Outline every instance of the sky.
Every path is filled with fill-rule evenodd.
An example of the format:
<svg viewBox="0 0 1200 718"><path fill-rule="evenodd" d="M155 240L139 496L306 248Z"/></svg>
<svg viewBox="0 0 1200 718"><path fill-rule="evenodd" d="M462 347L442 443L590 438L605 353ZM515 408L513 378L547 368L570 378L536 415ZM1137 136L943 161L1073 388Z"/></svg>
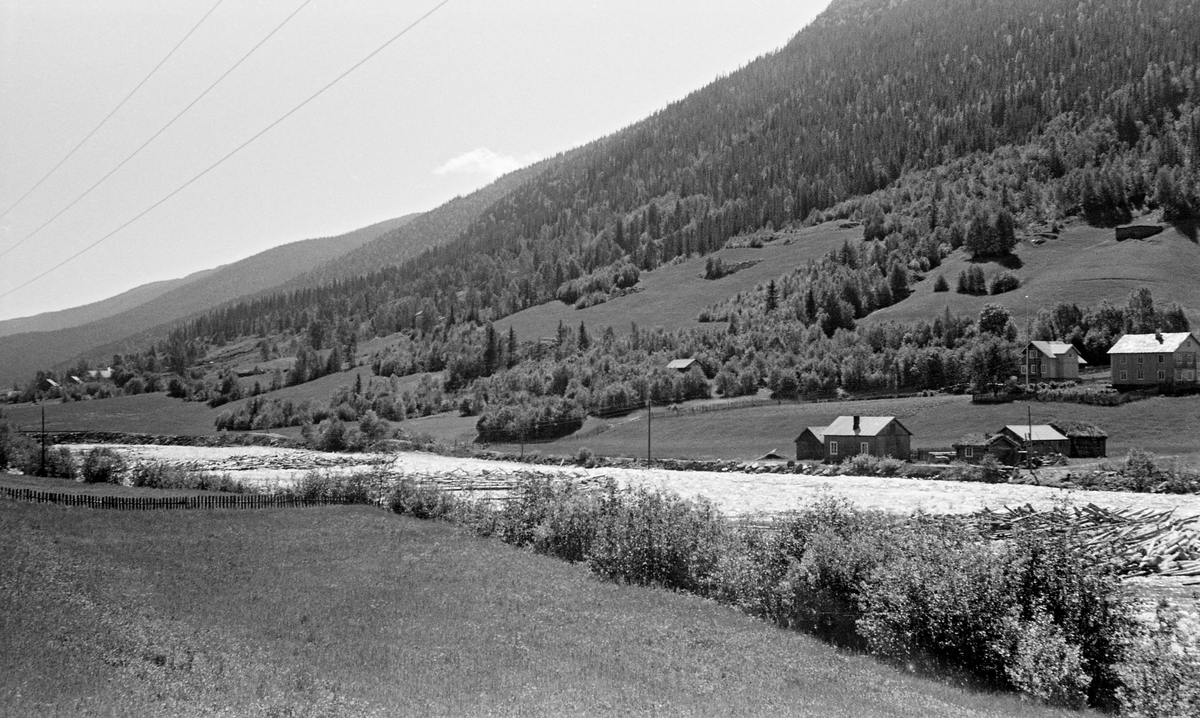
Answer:
<svg viewBox="0 0 1200 718"><path fill-rule="evenodd" d="M429 210L515 169L619 130L787 42L829 4L827 0L448 0L316 0L0 0L0 213L0 265L0 320L87 304L141 285L236 261L289 241L336 235L394 217ZM353 72L192 183L184 185L276 121L414 22L412 28ZM27 197L20 199L98 125L100 129ZM187 36L186 40L104 124L100 123ZM181 116L182 111L266 37L261 45ZM102 238L98 245L24 287L17 288ZM131 159L121 163L168 123L172 123Z"/></svg>

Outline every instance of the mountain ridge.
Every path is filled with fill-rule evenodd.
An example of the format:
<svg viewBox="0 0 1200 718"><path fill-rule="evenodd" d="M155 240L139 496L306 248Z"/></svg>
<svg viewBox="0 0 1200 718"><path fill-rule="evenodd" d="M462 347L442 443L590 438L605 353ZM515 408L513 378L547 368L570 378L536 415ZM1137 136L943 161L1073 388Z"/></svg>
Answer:
<svg viewBox="0 0 1200 718"><path fill-rule="evenodd" d="M180 280L169 280L165 291L148 291L150 299L118 312L110 313L88 323L46 331L23 332L6 335L0 343L0 386L29 379L36 370L73 363L83 354L91 355L94 361L104 361L106 356L96 356L95 347L120 347L129 339L161 325L206 311L233 298L272 288L410 221L419 215L412 214L377 223L339 235L296 241L277 246L241 260L190 275ZM74 309L76 314L95 310L94 304ZM111 307L116 303L106 300Z"/></svg>

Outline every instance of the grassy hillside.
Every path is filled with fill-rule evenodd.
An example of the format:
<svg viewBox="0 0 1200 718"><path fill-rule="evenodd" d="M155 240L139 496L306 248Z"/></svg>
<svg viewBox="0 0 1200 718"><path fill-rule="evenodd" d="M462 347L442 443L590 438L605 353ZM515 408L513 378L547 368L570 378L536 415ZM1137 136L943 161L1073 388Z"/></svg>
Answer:
<svg viewBox="0 0 1200 718"><path fill-rule="evenodd" d="M160 325L211 309L238 297L270 289L408 222L413 215L379 223L338 236L300 241L273 248L243 260L220 267L193 281L185 283L127 310L84 325L54 331L17 334L6 337L0 345L0 386L29 380L37 370L73 363L82 355L101 363L128 345L140 346L152 340L152 330Z"/></svg>
<svg viewBox="0 0 1200 718"><path fill-rule="evenodd" d="M360 507L296 510L131 513L62 509L0 501L0 578L6 609L0 616L6 649L0 653L0 704L12 715L290 715L294 716L473 715L1035 716L1060 714L1010 696L982 694L927 680L827 647L803 635L782 631L710 602L662 591L600 583L584 569L475 538L444 524L411 520Z"/></svg>
<svg viewBox="0 0 1200 718"><path fill-rule="evenodd" d="M634 293L580 310L559 301L552 301L505 317L496 323L496 328L504 334L511 325L522 340L553 336L560 320L565 326L576 327L583 321L591 332L610 326L617 330L628 330L631 321L643 328L660 327L671 329L702 326L697 317L701 308L763 284L789 270L818 258L848 241L861 241L862 229L838 229L838 222L825 224L780 234L761 248L723 248L709 256L722 259L728 266L745 262L758 262L752 266L716 280L703 279L707 257L695 257L643 273Z"/></svg>
<svg viewBox="0 0 1200 718"><path fill-rule="evenodd" d="M1018 290L1000 295L973 296L954 292L956 277L973 262L964 250L955 250L938 268L930 271L905 300L870 314L863 322L897 321L910 322L939 315L948 307L952 313L975 316L986 303L997 303L1007 308L1021 327L1041 309L1071 301L1085 308L1106 300L1122 306L1134 288L1149 286L1157 303L1180 302L1195 326L1200 326L1200 284L1194 273L1200 265L1200 246L1187 228L1168 227L1162 233L1144 240L1116 241L1113 230L1079 223L1066 228L1057 238L1037 245L1027 241L1021 242L1014 253L1016 260L981 263L988 278L1002 271L1012 271L1022 282ZM636 292L580 311L557 300L510 315L495 324L504 333L511 325L522 339L553 336L560 321L575 328L582 320L590 330L611 326L625 331L633 321L643 328L660 327L671 329L702 326L696 319L701 308L755 288L848 242L862 242L862 228L838 229L840 222L829 222L780 235L761 249L740 248L720 250L712 254L728 264L758 260L758 264L716 281L703 279L706 257L698 257L643 273ZM935 294L932 287L939 273L948 280L952 291Z"/></svg>
<svg viewBox="0 0 1200 718"><path fill-rule="evenodd" d="M1133 289L1144 286L1150 288L1156 302L1177 302L1185 308L1194 327L1200 325L1200 282L1195 274L1200 264L1200 247L1192 228L1169 226L1162 233L1146 239L1117 241L1113 230L1079 223L1066 228L1058 237L1037 245L1023 240L1015 250L1016 261L1003 266L993 261L982 265L988 278L1001 271L1012 271L1022 282L1017 290L996 296L971 296L954 292L957 275L971 264L963 249L950 254L939 268L931 271L906 300L871 314L865 322L896 320L906 322L937 315L947 307L955 314L977 315L984 304L997 303L1009 309L1020 326L1040 310L1062 302L1077 303L1080 307L1093 306L1105 299L1122 306ZM939 274L945 277L952 291L934 294L932 285Z"/></svg>

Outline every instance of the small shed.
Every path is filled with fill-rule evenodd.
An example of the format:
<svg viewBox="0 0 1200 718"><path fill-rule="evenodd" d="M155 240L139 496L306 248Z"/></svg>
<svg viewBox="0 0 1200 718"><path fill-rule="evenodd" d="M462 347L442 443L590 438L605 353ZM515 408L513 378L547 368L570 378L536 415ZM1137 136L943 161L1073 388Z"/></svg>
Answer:
<svg viewBox="0 0 1200 718"><path fill-rule="evenodd" d="M1070 451L1070 443L1067 437L1050 425L1007 425L999 433L1008 437L1022 447L1028 442L1030 452L1034 455L1041 455L1058 454L1069 457Z"/></svg>
<svg viewBox="0 0 1200 718"><path fill-rule="evenodd" d="M872 417L855 415L839 417L824 430L825 460L829 462L840 462L855 455L866 453L882 458L891 457L908 461L911 455L911 432L893 416Z"/></svg>
<svg viewBox="0 0 1200 718"><path fill-rule="evenodd" d="M1102 458L1107 456L1106 445L1107 433L1095 425L1081 422L1053 425L1059 432L1067 437L1069 442L1069 457L1074 458Z"/></svg>
<svg viewBox="0 0 1200 718"><path fill-rule="evenodd" d="M675 370L681 373L686 373L696 362L696 358L686 358L682 359L677 359L673 360L666 365L667 369Z"/></svg>
<svg viewBox="0 0 1200 718"><path fill-rule="evenodd" d="M826 427L806 427L795 440L796 460L823 460L825 456L824 431Z"/></svg>
<svg viewBox="0 0 1200 718"><path fill-rule="evenodd" d="M1014 465L1019 462L1021 446L1007 435L1003 434L993 434L967 434L952 446L956 453L956 459L970 464L978 464L984 456L991 455L1005 465Z"/></svg>

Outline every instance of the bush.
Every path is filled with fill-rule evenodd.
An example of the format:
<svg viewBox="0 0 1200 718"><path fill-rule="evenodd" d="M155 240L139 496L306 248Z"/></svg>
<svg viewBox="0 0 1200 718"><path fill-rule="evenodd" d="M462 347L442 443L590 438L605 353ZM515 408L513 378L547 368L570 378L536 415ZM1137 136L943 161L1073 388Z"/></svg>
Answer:
<svg viewBox="0 0 1200 718"><path fill-rule="evenodd" d="M207 472L192 472L177 466L161 462L145 462L135 464L128 469L127 474L130 486L163 489L178 489L201 490L240 494L256 493L258 492L225 474L219 474Z"/></svg>
<svg viewBox="0 0 1200 718"><path fill-rule="evenodd" d="M126 470L126 463L122 457L110 448L104 447L96 447L86 453L83 460L81 470L82 479L86 483L120 483L121 475Z"/></svg>
<svg viewBox="0 0 1200 718"><path fill-rule="evenodd" d="M594 453L589 447L581 447L576 454L575 460L580 466L589 467L593 466L594 462Z"/></svg>
<svg viewBox="0 0 1200 718"><path fill-rule="evenodd" d="M368 503L371 492L371 486L374 481L373 475L358 473L347 475L334 474L327 471L309 471L301 477L291 489L281 492L282 495L302 500L323 500L344 501L350 503Z"/></svg>
<svg viewBox="0 0 1200 718"><path fill-rule="evenodd" d="M15 430L8 422L0 421L0 472L10 467L19 468L26 466L27 457L37 451L40 460L40 448L35 441Z"/></svg>
<svg viewBox="0 0 1200 718"><path fill-rule="evenodd" d="M990 288L990 294L996 295L1015 290L1020 286L1020 282L1017 276L1010 272L1002 272L993 278Z"/></svg>
<svg viewBox="0 0 1200 718"><path fill-rule="evenodd" d="M938 529L913 532L898 539L908 542L899 556L873 572L860 591L863 618L858 623L875 653L905 659L923 658L943 667L966 668L995 683L1040 693L1044 697L1074 705L1086 688L1087 704L1098 707L1114 706L1120 682L1116 668L1125 655L1122 640L1133 624L1132 611L1108 568L1081 555L1069 531L1054 536L1021 531L1008 543L983 543L962 529L943 524Z"/></svg>
<svg viewBox="0 0 1200 718"><path fill-rule="evenodd" d="M77 474L77 469L70 450L65 447L47 447L45 454L45 466L43 471L41 446L31 440L27 442L21 442L21 454L16 457L16 465L24 474L60 478L75 479Z"/></svg>
<svg viewBox="0 0 1200 718"><path fill-rule="evenodd" d="M1006 628L1008 636L1015 636L1015 644L1007 657L1005 672L1012 685L1022 692L1050 704L1077 709L1084 708L1091 679L1083 669L1080 647L1067 641L1062 631L1044 611L1036 609L1032 620L1022 621L1013 615Z"/></svg>
<svg viewBox="0 0 1200 718"><path fill-rule="evenodd" d="M421 519L439 519L451 517L456 514L459 507L457 499L448 493L439 489L435 485L404 478L396 484L387 498L386 502L388 507L392 512Z"/></svg>
<svg viewBox="0 0 1200 718"><path fill-rule="evenodd" d="M315 448L322 451L335 452L346 449L346 428L344 423L336 417L331 417L322 421L317 428L314 440Z"/></svg>
<svg viewBox="0 0 1200 718"><path fill-rule="evenodd" d="M1160 603L1156 610L1155 623L1132 632L1127 657L1118 668L1122 684L1118 696L1122 713L1137 716L1154 717L1194 716L1200 714L1200 646L1195 638L1180 630L1178 613L1165 603Z"/></svg>
<svg viewBox="0 0 1200 718"><path fill-rule="evenodd" d="M620 490L610 489L600 507L595 525L595 533L587 559L592 572L604 578L630 584L660 586L664 588L705 594L709 588L710 579L717 565L725 524L714 505L706 499L687 500L674 495L642 488Z"/></svg>
<svg viewBox="0 0 1200 718"><path fill-rule="evenodd" d="M842 464L840 472L845 475L868 476L898 476L902 474L906 466L906 462L889 456L881 458L873 455L859 453L848 459Z"/></svg>

